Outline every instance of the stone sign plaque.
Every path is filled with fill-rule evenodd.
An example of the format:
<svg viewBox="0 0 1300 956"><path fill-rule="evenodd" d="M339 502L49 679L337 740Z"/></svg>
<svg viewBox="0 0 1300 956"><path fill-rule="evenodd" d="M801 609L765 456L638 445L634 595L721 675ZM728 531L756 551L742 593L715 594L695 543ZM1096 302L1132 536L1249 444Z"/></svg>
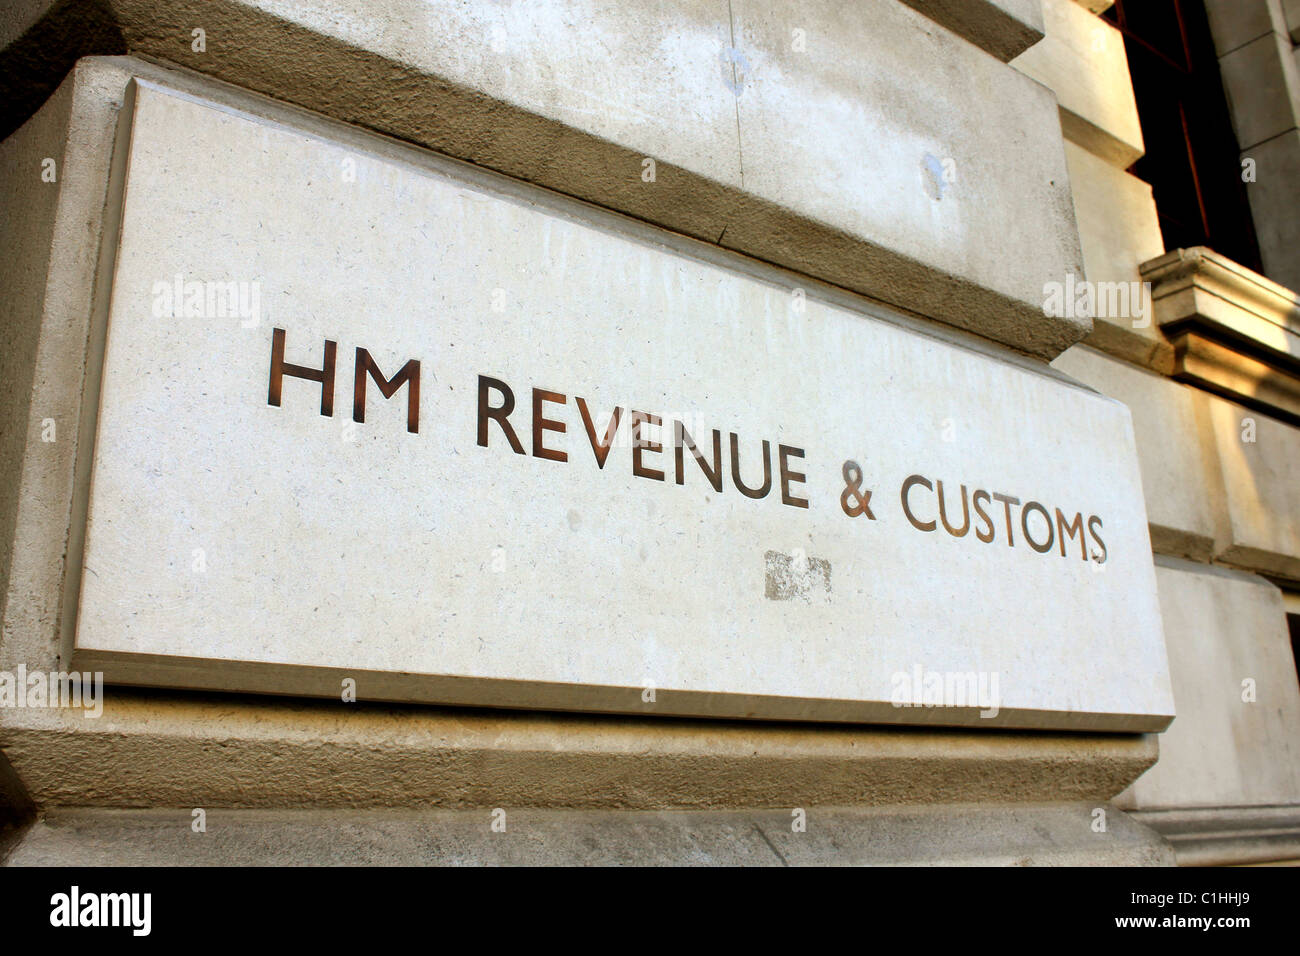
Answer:
<svg viewBox="0 0 1300 956"><path fill-rule="evenodd" d="M365 134L251 99L210 101L138 80L127 99L118 151L121 226L111 276L76 618L74 664L121 683L380 700L671 715L1137 731L1163 730L1174 713L1129 411L1048 371L942 338L808 281ZM642 177L644 189L670 188L638 166L592 174Z"/></svg>

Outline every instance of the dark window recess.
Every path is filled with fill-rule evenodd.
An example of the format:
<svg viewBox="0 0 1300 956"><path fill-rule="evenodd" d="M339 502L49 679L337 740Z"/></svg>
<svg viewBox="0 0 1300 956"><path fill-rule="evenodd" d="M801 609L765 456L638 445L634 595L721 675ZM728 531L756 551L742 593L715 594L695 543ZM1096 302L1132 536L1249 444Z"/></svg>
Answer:
<svg viewBox="0 0 1300 956"><path fill-rule="evenodd" d="M1247 267L1262 272L1262 264L1242 172L1241 159L1219 73L1217 59L1202 0L1118 0L1103 16L1123 33L1146 152L1129 170L1152 186L1166 249L1205 245Z"/></svg>
<svg viewBox="0 0 1300 956"><path fill-rule="evenodd" d="M1297 671L1297 678L1300 679L1300 614L1287 614L1287 620L1292 644L1293 656Z"/></svg>

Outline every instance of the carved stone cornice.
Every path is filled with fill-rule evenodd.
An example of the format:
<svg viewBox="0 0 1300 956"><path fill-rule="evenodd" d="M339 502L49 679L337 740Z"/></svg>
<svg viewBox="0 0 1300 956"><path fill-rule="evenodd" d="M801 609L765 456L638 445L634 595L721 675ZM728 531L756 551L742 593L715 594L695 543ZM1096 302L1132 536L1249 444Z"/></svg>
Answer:
<svg viewBox="0 0 1300 956"><path fill-rule="evenodd" d="M1173 377L1208 389L1292 421L1300 421L1300 295L1207 248L1176 249L1141 265L1143 279L1151 283L1155 319L1175 350Z"/></svg>

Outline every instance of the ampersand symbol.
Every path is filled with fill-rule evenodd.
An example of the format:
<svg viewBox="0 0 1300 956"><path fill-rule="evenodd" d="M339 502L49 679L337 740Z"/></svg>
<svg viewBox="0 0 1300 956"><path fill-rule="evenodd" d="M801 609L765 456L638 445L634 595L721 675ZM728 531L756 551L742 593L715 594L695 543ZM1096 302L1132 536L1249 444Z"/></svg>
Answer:
<svg viewBox="0 0 1300 956"><path fill-rule="evenodd" d="M869 507L871 493L868 489L864 492L861 488L863 473L857 462L850 460L846 460L842 468L842 475L846 486L840 498L842 508L848 517L857 517L865 514L870 520L875 520L874 516Z"/></svg>

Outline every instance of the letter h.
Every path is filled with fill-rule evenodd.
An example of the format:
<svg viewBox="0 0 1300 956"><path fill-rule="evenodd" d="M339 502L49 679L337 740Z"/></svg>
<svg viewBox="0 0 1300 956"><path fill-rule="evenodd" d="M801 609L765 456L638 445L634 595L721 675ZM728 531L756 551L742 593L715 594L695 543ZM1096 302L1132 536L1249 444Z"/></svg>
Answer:
<svg viewBox="0 0 1300 956"><path fill-rule="evenodd" d="M269 378L268 404L279 407L281 403L282 380L285 375L318 382L322 385L321 404L321 415L332 418L333 410L337 343L328 339L325 343L323 368L319 370L285 362L285 330L276 327L273 331L273 339Z"/></svg>

